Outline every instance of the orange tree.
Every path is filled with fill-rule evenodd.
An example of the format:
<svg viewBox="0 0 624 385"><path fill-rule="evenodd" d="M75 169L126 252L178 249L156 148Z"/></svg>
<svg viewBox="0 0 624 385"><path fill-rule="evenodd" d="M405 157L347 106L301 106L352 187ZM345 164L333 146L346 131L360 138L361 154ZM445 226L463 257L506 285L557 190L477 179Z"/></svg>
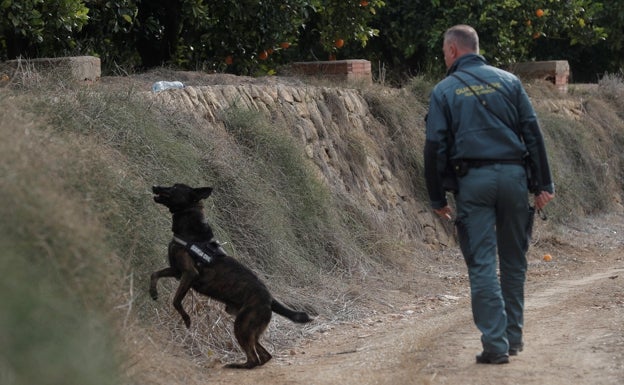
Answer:
<svg viewBox="0 0 624 385"><path fill-rule="evenodd" d="M444 67L441 55L442 37L445 30L455 24L469 24L476 28L480 35L482 52L493 64L503 66L515 61L536 58L538 53L546 54L539 49L548 43L561 47L561 51L570 47L591 46L607 36L605 29L597 23L603 3L590 0L502 0L496 1L468 0L399 0L391 3L379 11L379 17L373 21L372 26L380 31L379 37L370 41L374 49L361 53L370 55L373 60L385 63L393 68L394 72L414 73L419 72L442 72Z"/></svg>
<svg viewBox="0 0 624 385"><path fill-rule="evenodd" d="M178 49L173 59L175 64L185 67L224 71L241 74L251 74L270 70L281 53L290 49L296 42L298 29L304 20L306 0L268 0L264 1L248 0L216 0L210 1L188 0L183 2L183 27L180 32Z"/></svg>
<svg viewBox="0 0 624 385"><path fill-rule="evenodd" d="M593 2L584 9L593 17L578 17L575 25L589 27L595 30L597 26L604 29L605 38L591 44L593 38L586 28L578 28L578 31L585 31L580 40L568 40L548 36L538 39L532 52L534 56L543 59L550 59L561 58L566 59L570 62L572 69L573 81L584 81L595 82L606 73L622 73L624 66L624 2L620 0L605 0Z"/></svg>
<svg viewBox="0 0 624 385"><path fill-rule="evenodd" d="M240 74L271 73L281 64L295 60L326 59L330 54L334 54L344 46L355 43L363 47L377 31L369 26L378 8L384 5L383 0L220 0L208 2L197 0L189 0L182 2L187 4L186 16L190 26L181 32L181 45L176 58L177 62L186 66L201 66ZM194 7L188 7L188 3L195 3Z"/></svg>
<svg viewBox="0 0 624 385"><path fill-rule="evenodd" d="M345 45L356 43L363 45L377 32L367 25L374 17L377 8L383 6L383 0L214 0L210 1L200 0L137 0L137 14L135 30L137 47L145 67L168 63L185 68L221 71L244 74L272 73L280 64L294 60L304 60L316 52L322 57L335 52Z"/></svg>
<svg viewBox="0 0 624 385"><path fill-rule="evenodd" d="M309 0L307 6L306 18L299 31L299 40L300 48L298 53L300 58L311 60L333 58L344 56L353 51L350 47L365 48L370 40L379 34L379 30L371 26L373 22L378 15L378 11L386 5L383 0ZM342 56L341 52L348 52Z"/></svg>
<svg viewBox="0 0 624 385"><path fill-rule="evenodd" d="M623 65L624 2L620 0L503 0L493 1L471 0L393 0L386 3L381 0L57 0L0 0L0 58L47 56L82 53L101 56L104 71L111 68L131 69L137 67L147 68L164 64L194 70L225 71L238 74L269 74L282 64L298 60L325 60L329 58L368 58L375 65L382 62L390 73L411 75L417 72L443 72L440 50L442 35L449 26L460 23L472 24L480 32L482 53L494 64L503 66L514 61L530 59L567 59L590 76L604 69L617 70Z"/></svg>
<svg viewBox="0 0 624 385"><path fill-rule="evenodd" d="M103 69L124 68L129 69L171 65L182 68L224 71L240 74L270 73L281 64L293 60L303 60L316 54L321 57L355 44L364 45L377 31L367 26L383 3L381 0L105 0L0 0L0 59L20 56L56 56L66 54L89 54L101 56Z"/></svg>

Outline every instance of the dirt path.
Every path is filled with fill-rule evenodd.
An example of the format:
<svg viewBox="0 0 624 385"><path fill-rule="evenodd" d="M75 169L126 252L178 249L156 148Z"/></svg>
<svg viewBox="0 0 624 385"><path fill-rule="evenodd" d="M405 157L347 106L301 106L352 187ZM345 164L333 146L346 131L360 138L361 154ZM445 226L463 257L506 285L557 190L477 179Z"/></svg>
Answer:
<svg viewBox="0 0 624 385"><path fill-rule="evenodd" d="M475 338L475 332L466 318L454 325L433 344L442 346L447 355L434 353L430 359L425 358L429 351L423 352L419 357L428 362L426 369L420 372L431 374L432 383L450 384L621 384L624 380L624 264L619 268L602 269L590 275L568 280L542 282L531 290L526 306L526 348L518 357L512 357L512 364L501 367L474 365L471 354L479 351L480 345Z"/></svg>
<svg viewBox="0 0 624 385"><path fill-rule="evenodd" d="M472 322L468 297L443 296L434 311L420 312L409 310L419 308L406 303L395 313L372 317L369 323L339 326L296 348L296 352L275 353L275 359L264 367L250 371L235 371L218 368L206 370L207 382L222 384L269 384L276 385L299 384L313 385L318 384L452 384L539 384L560 385L583 384L624 384L624 247L615 230L610 230L612 236L608 245L595 237L577 250L575 260L584 259L582 263L544 272L539 269L528 277L525 319L525 349L506 366L475 365L474 356L481 351L478 333Z"/></svg>

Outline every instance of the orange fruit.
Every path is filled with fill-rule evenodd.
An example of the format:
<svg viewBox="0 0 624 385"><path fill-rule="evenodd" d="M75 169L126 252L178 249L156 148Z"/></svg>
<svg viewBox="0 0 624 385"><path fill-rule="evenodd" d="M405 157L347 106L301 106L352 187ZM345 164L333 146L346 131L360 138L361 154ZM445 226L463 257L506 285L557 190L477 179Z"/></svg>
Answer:
<svg viewBox="0 0 624 385"><path fill-rule="evenodd" d="M546 262L548 262L552 261L552 256L550 254L546 254L543 256L543 260Z"/></svg>
<svg viewBox="0 0 624 385"><path fill-rule="evenodd" d="M288 49L290 47L290 43L288 42L283 42L279 44L282 49Z"/></svg>
<svg viewBox="0 0 624 385"><path fill-rule="evenodd" d="M336 41L335 39L334 46L337 48L342 48L344 45L344 40L342 39L337 39Z"/></svg>
<svg viewBox="0 0 624 385"><path fill-rule="evenodd" d="M541 9L537 9L536 11L536 15L538 18L543 16L544 15L544 11Z"/></svg>
<svg viewBox="0 0 624 385"><path fill-rule="evenodd" d="M535 32L532 37L534 38L532 39L536 39L540 38L541 34L540 32Z"/></svg>
<svg viewBox="0 0 624 385"><path fill-rule="evenodd" d="M532 24L531 20L526 20L525 24L528 26L531 26Z"/></svg>
<svg viewBox="0 0 624 385"><path fill-rule="evenodd" d="M231 65L233 62L233 57L230 55L229 55L225 57L225 62L227 65Z"/></svg>
<svg viewBox="0 0 624 385"><path fill-rule="evenodd" d="M269 54L266 50L264 50L259 53L258 58L261 60L266 60L268 58Z"/></svg>
<svg viewBox="0 0 624 385"><path fill-rule="evenodd" d="M360 6L364 7L368 6L369 2L365 0L361 0L363 1L360 1Z"/></svg>

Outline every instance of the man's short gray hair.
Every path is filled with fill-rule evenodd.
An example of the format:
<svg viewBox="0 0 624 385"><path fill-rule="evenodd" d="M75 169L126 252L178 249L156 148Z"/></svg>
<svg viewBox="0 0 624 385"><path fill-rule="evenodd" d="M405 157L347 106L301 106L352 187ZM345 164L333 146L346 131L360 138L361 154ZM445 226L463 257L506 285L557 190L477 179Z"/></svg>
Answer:
<svg viewBox="0 0 624 385"><path fill-rule="evenodd" d="M475 29L468 25L457 25L450 28L445 32L444 36L444 40L448 42L452 42L463 48L474 52L475 53L479 53L479 38L477 33Z"/></svg>

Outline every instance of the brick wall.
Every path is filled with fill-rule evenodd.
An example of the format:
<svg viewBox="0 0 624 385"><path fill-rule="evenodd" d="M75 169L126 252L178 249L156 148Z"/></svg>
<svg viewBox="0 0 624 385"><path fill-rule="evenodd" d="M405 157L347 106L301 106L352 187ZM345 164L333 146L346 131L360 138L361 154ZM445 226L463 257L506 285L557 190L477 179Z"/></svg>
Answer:
<svg viewBox="0 0 624 385"><path fill-rule="evenodd" d="M299 75L316 76L322 78L326 78L338 80L353 81L351 80L359 81L372 82L371 64L368 60L356 59L352 60L322 61L310 62L297 62L293 64L293 69L295 73Z"/></svg>

